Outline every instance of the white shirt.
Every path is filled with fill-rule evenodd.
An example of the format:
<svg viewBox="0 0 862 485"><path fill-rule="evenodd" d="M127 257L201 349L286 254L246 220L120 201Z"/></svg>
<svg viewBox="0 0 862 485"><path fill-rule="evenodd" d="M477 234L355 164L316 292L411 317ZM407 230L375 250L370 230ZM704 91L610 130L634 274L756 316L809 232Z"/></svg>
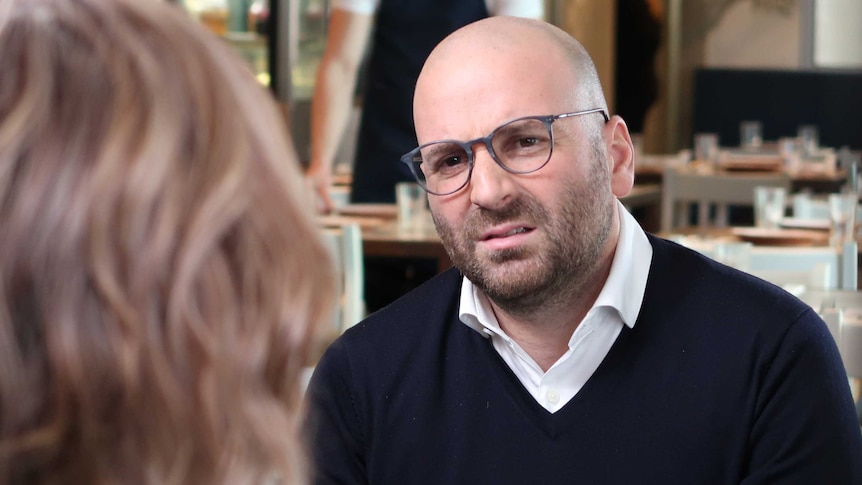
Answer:
<svg viewBox="0 0 862 485"><path fill-rule="evenodd" d="M621 203L617 202L620 219L620 235L609 275L596 301L571 336L566 353L544 373L538 365L524 350L501 329L486 296L465 277L462 282L459 317L462 322L491 340L496 350L536 401L551 413L556 412L574 397L596 370L609 351L624 326L633 327L641 306L652 256L652 248L643 230Z"/></svg>
<svg viewBox="0 0 862 485"><path fill-rule="evenodd" d="M544 15L544 4L543 0L485 0L486 5L489 15L502 15L523 17L541 19ZM367 14L371 14L375 13L381 0L333 0L333 7L356 13Z"/></svg>

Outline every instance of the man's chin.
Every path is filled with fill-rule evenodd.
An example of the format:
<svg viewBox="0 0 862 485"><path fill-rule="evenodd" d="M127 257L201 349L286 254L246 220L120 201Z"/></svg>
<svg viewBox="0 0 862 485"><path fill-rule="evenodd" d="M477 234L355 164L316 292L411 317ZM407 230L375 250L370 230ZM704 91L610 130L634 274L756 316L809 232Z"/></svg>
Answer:
<svg viewBox="0 0 862 485"><path fill-rule="evenodd" d="M519 293L532 291L524 287L531 286L528 282L534 282L541 279L541 269L537 262L523 259L508 258L501 261L480 260L478 264L474 264L465 274L485 292L504 295L506 299L516 297Z"/></svg>
<svg viewBox="0 0 862 485"><path fill-rule="evenodd" d="M482 266L489 267L495 265L517 264L526 261L529 257L529 252L524 248L521 247L517 248L510 248L498 250L486 251L478 251L474 256L474 261L479 261Z"/></svg>

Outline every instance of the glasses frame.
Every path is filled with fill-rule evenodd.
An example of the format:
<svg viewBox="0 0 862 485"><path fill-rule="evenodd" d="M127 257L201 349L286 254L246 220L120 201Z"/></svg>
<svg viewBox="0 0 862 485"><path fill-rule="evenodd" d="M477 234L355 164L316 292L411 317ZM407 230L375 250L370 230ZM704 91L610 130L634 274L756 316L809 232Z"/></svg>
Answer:
<svg viewBox="0 0 862 485"><path fill-rule="evenodd" d="M553 154L554 143L553 122L557 120L595 113L601 113L606 124L609 120L609 116L604 108L593 108L584 110L553 115L521 117L509 120L496 127L492 132L485 136L464 142L450 139L438 140L423 144L402 156L399 160L408 166L418 184L429 194L440 196L450 195L463 189L471 180L475 159L472 147L478 143L483 143L494 162L507 172L514 174L526 174L535 172L547 165ZM544 124L550 136L550 147L547 159L536 168L524 171L514 170L502 163L495 152L491 142L494 135L503 127L515 122L524 120L538 120ZM435 192L429 189L417 171L417 165L413 161L414 157L425 147L440 143L451 143L460 146L468 156L468 175L462 184L453 190L446 192Z"/></svg>

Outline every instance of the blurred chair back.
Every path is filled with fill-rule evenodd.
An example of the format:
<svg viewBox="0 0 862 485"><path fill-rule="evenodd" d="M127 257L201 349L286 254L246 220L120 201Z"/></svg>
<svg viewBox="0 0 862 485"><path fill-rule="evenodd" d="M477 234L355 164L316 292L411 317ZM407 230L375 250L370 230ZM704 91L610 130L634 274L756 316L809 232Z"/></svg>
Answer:
<svg viewBox="0 0 862 485"><path fill-rule="evenodd" d="M357 323L365 317L364 289L364 272L362 234L360 226L354 222L336 227L328 227L323 229L324 239L329 249L334 261L339 283L339 305L334 317L333 328L337 335Z"/></svg>
<svg viewBox="0 0 862 485"><path fill-rule="evenodd" d="M302 396L304 396L318 358L329 344L339 335L365 317L364 286L364 265L361 227L356 223L349 223L322 229L323 239L332 257L338 283L338 305L333 313L332 326L324 330L312 349L312 358L308 365L304 367L299 377L298 385Z"/></svg>
<svg viewBox="0 0 862 485"><path fill-rule="evenodd" d="M727 261L723 261L720 252L721 241L705 242L696 236L681 236L673 238L676 242L705 255L741 270L752 274L772 283L786 288L797 287L800 291L804 289L837 289L856 290L858 282L858 248L856 242L848 242L841 247L819 246L752 246L747 253L744 266L739 266Z"/></svg>
<svg viewBox="0 0 862 485"><path fill-rule="evenodd" d="M666 167L663 173L661 220L661 232L669 232L678 227L688 225L689 217L689 205L693 203L698 207L698 226L703 227L713 226L723 227L728 225L728 206L733 205L754 206L754 188L758 186L769 186L782 187L790 191L790 178L785 172L729 173L722 172L700 173L688 168ZM711 204L715 206L715 222L709 220Z"/></svg>
<svg viewBox="0 0 862 485"><path fill-rule="evenodd" d="M825 197L816 197L808 193L793 194L792 201L792 211L793 217L801 219L818 219L830 221L830 211L829 204Z"/></svg>
<svg viewBox="0 0 862 485"><path fill-rule="evenodd" d="M857 290L858 264L857 242L849 242L840 247L756 247L752 250L749 261L750 265L749 272L768 281L780 286L799 284L816 289L844 289Z"/></svg>
<svg viewBox="0 0 862 485"><path fill-rule="evenodd" d="M856 314L856 318L850 318L840 322L839 332L837 336L833 334L838 342L840 352L850 384L854 399L856 403L857 418L862 426L862 322Z"/></svg>

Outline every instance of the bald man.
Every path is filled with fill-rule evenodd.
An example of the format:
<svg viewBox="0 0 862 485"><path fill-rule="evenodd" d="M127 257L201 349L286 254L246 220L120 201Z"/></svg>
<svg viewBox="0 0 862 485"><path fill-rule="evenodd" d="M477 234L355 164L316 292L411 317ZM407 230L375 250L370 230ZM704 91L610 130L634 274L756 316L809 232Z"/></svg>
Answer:
<svg viewBox="0 0 862 485"><path fill-rule="evenodd" d="M824 323L811 308L774 286L644 232L618 201L633 185L633 147L624 119L610 115L591 57L575 39L551 25L537 21L497 17L470 24L444 39L430 55L419 77L414 98L415 125L420 146L402 158L427 193L437 230L455 266L345 333L323 356L309 385L309 430L318 483L421 484L487 483L492 484L575 483L599 484L862 483L862 439L839 353Z"/></svg>

